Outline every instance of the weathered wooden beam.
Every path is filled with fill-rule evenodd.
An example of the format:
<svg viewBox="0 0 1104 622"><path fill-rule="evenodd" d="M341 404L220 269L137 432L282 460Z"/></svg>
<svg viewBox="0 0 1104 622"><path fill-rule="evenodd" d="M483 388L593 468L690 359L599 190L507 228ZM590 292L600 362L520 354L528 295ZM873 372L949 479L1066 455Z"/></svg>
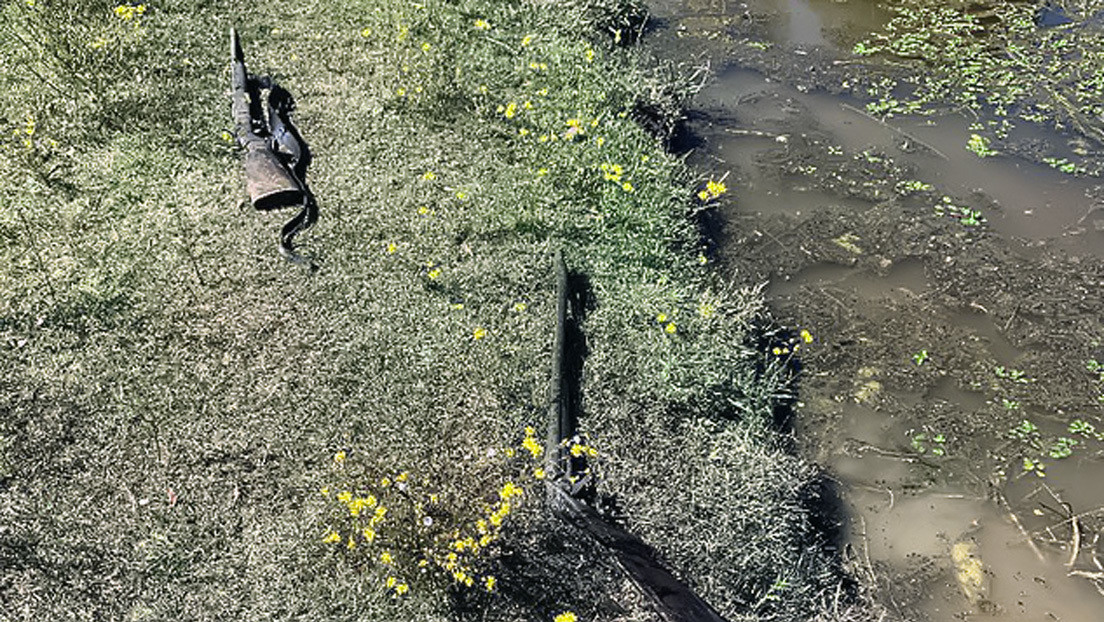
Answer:
<svg viewBox="0 0 1104 622"><path fill-rule="evenodd" d="M548 485L551 506L554 515L588 535L591 539L611 551L622 570L651 602L656 611L664 622L728 622L687 586L675 577L658 562L654 549L626 530L604 520L593 507L581 500L571 496L563 482Z"/></svg>
<svg viewBox="0 0 1104 622"><path fill-rule="evenodd" d="M596 510L581 497L593 490L590 486L583 486L580 476L585 468L585 458L573 459L565 443L577 434L578 378L573 378L581 369L580 361L571 360L582 355L578 340L569 331L578 331L581 318L572 316L569 301L571 284L562 251L557 250L555 258L557 281L557 316L552 359L548 432L546 457L549 476L547 489L550 507L554 516L583 532L592 540L610 551L623 571L650 601L664 622L728 622L658 562L655 550L627 530L605 521Z"/></svg>

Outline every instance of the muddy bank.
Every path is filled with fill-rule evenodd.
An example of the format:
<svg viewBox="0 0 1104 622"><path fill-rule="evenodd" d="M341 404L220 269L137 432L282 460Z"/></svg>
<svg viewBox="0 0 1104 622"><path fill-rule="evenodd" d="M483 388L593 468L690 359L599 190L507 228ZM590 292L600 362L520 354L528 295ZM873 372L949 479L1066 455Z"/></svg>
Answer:
<svg viewBox="0 0 1104 622"><path fill-rule="evenodd" d="M1104 473L1104 377L1100 373L1104 345L1104 211L1099 210L1099 179L1070 177L1038 164L1030 155L1078 146L1078 137L1024 127L999 157L983 159L966 149L969 122L959 117L886 120L869 115L848 85L875 78L846 54L860 29L875 27L887 17L875 9L838 13L817 3L689 3L656 7L660 20L653 44L677 57L709 62L718 77L690 110L686 140L692 163L716 176L726 175L735 195L714 214L722 225L718 260L737 281L764 281L775 316L783 326L775 353L801 368L797 421L799 446L835 479L849 512L845 526L850 564L892 618L940 621L983 613L1005 620L1088 620L1097 615L1104 546L1099 543L1104 495L1096 484Z"/></svg>

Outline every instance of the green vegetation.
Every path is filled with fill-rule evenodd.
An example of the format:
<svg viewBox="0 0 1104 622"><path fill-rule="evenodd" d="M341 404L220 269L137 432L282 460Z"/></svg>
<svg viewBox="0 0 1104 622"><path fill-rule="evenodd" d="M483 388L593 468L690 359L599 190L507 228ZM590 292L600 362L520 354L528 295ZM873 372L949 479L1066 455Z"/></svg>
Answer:
<svg viewBox="0 0 1104 622"><path fill-rule="evenodd" d="M967 143L966 148L980 157L991 157L999 153L991 148L989 139L977 134L971 134Z"/></svg>
<svg viewBox="0 0 1104 622"><path fill-rule="evenodd" d="M927 428L919 432L909 431L910 444L913 450L922 454L929 453L934 456L941 457L948 455L946 446L948 440L945 434L939 433Z"/></svg>
<svg viewBox="0 0 1104 622"><path fill-rule="evenodd" d="M998 378L1010 380L1015 383L1024 384L1034 382L1034 379L1030 377L1022 370L1011 368L1007 368L1004 366L998 366L994 369L994 373Z"/></svg>
<svg viewBox="0 0 1104 622"><path fill-rule="evenodd" d="M912 355L912 359L917 366L922 366L929 358L929 352L925 349L921 349L920 351Z"/></svg>
<svg viewBox="0 0 1104 622"><path fill-rule="evenodd" d="M944 216L958 220L964 227L976 227L986 222L985 218L979 210L975 210L966 206L961 206L954 203L952 198L948 196L943 196L941 202L935 204L933 210L937 216Z"/></svg>
<svg viewBox="0 0 1104 622"><path fill-rule="evenodd" d="M865 85L865 94L873 99L867 110L881 115L926 114L950 109L966 112L978 120L974 127L983 127L988 136L972 135L969 148L982 156L994 153L988 144L989 138L1003 139L1019 120L1047 124L1074 131L1104 145L1104 71L1104 44L1097 15L1104 6L1099 0L1080 2L1061 0L1048 4L1068 17L1071 22L1054 28L1035 25L1036 3L990 0L980 3L934 3L923 0L896 0L889 6L896 14L883 29L855 45L852 53L868 59L871 66L890 70ZM1076 165L1061 161L1064 172L1088 172Z"/></svg>
<svg viewBox="0 0 1104 622"><path fill-rule="evenodd" d="M626 46L642 26L643 10L633 1L595 0L521 4L484 1L272 2L261 11L225 1L173 0L141 6L67 0L11 0L0 14L0 252L0 588L10 619L353 619L608 620L645 614L600 548L547 518L538 471L516 455L544 422L555 301L551 257L562 246L571 269L588 277L583 427L602 454L601 492L616 501L620 516L711 603L732 620L856 619L861 613L837 601L840 573L809 516L815 470L795 457L774 425L775 407L789 392L784 365L754 347L765 316L757 288L721 281L704 258L691 212L725 192L723 184L693 177L635 118L670 118L687 92L676 68L657 66ZM275 236L286 216L237 208L243 197L240 159L230 140L227 32L232 23L240 30L250 71L276 76L297 98L296 123L315 153L308 179L322 207L320 223L296 240L319 268L315 273L279 259Z"/></svg>
<svg viewBox="0 0 1104 622"><path fill-rule="evenodd" d="M1077 447L1084 447L1104 441L1104 434L1097 432L1092 424L1080 419L1075 419L1068 424L1066 431L1070 436L1054 434L1045 434L1030 420L1024 419L1008 432L1008 437L1017 442L1023 466L1023 472L1033 472L1040 477L1045 477L1045 468L1044 458L1059 460L1071 457Z"/></svg>

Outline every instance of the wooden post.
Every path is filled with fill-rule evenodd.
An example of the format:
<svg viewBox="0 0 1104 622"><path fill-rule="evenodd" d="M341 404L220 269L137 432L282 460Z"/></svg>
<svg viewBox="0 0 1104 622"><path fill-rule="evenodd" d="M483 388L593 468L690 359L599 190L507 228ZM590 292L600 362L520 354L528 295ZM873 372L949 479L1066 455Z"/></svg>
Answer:
<svg viewBox="0 0 1104 622"><path fill-rule="evenodd" d="M553 515L588 535L591 539L611 552L624 572L650 601L664 622L728 622L658 562L654 549L624 529L606 522L595 509L580 497L581 487L576 470L585 467L585 463L575 463L563 443L576 435L578 421L575 406L578 402L574 393L577 379L567 377L580 367L569 357L582 355L571 351L569 340L569 321L579 322L580 318L569 318L569 278L562 251L558 249L555 256L557 279L557 314L552 360L547 448L548 498Z"/></svg>

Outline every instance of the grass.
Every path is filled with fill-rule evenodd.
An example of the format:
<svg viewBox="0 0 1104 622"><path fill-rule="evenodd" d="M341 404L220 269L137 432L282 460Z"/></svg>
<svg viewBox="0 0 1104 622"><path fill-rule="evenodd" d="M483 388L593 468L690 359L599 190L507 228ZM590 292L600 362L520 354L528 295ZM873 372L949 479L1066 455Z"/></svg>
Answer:
<svg viewBox="0 0 1104 622"><path fill-rule="evenodd" d="M97 2L25 0L4 3L0 100L0 480L0 602L9 619L420 619L547 620L571 610L583 620L640 620L649 616L599 549L546 518L534 465L519 462L528 426L543 431L555 302L552 257L558 247L590 284L582 427L600 454L601 492L616 501L621 519L656 548L708 601L733 620L830 619L825 607L843 580L808 512L815 471L792 455L772 421L788 385L783 364L756 348L765 316L757 288L718 279L690 218L706 185L637 123L638 117L672 112L688 89L630 47L640 28L643 10L633 2L271 2L248 11L234 2L172 1L136 6ZM274 74L299 100L294 117L315 155L308 179L321 204L321 221L297 241L319 267L315 273L279 259L276 233L288 216L244 209L240 160L229 139L227 31L238 27L251 71ZM495 538L461 560L473 586L448 567L447 550L496 512ZM369 494L392 509L365 537Z"/></svg>

